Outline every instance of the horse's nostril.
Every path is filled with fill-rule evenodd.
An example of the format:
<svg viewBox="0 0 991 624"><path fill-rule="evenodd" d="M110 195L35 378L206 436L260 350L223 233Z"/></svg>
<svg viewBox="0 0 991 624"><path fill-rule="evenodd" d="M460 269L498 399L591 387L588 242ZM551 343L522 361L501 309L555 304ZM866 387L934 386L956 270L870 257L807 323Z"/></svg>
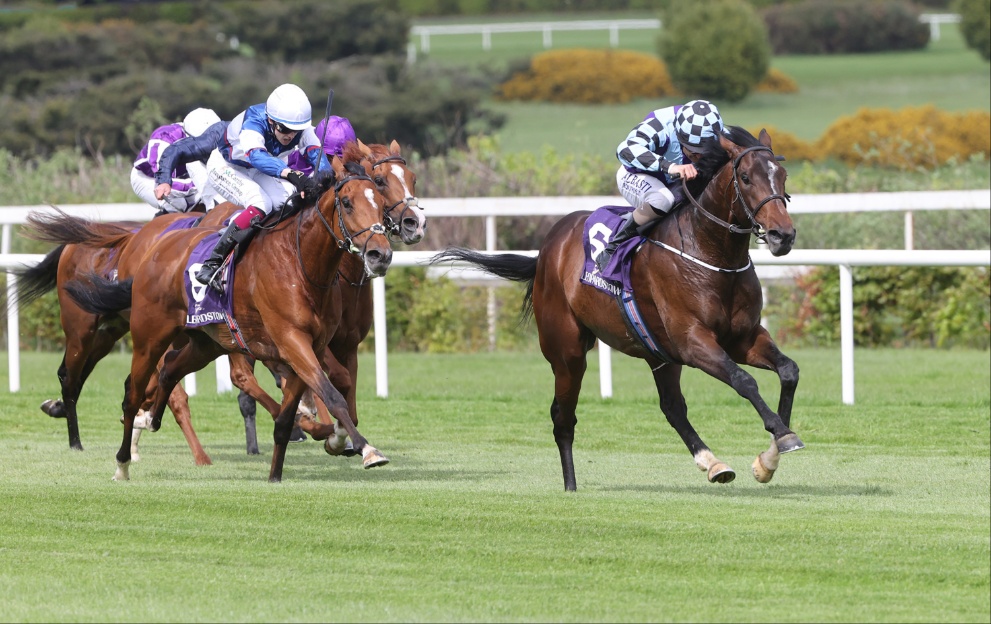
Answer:
<svg viewBox="0 0 991 624"><path fill-rule="evenodd" d="M407 230L415 231L419 226L419 221L414 218L410 217L402 219L402 227Z"/></svg>

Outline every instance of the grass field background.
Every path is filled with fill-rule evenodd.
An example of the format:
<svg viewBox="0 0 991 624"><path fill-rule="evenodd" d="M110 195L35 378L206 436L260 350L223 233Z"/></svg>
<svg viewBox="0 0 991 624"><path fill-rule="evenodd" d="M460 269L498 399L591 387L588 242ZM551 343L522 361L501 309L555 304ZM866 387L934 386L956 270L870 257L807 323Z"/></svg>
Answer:
<svg viewBox="0 0 991 624"><path fill-rule="evenodd" d="M991 110L991 79L987 62L966 46L957 26L943 24L939 41L932 41L923 51L815 56L801 55L773 56L771 65L793 78L800 85L798 94L753 93L740 103L716 102L727 123L751 128L774 127L810 141L818 139L837 118L855 113L860 107L898 109L929 104L948 111ZM618 105L586 105L519 102L491 102L487 105L507 116L507 123L497 134L505 152L536 151L547 145L563 152L612 154L617 144L649 110L681 102L680 97L658 100L640 100ZM430 54L418 56L443 63L498 68L544 51L541 33L493 33L491 51L482 50L481 35L435 35L430 38ZM607 48L609 44L608 30L596 31L562 31L553 33L553 50L572 47ZM622 30L619 36L619 47L656 55L656 30ZM520 19L460 18L459 23L560 20L568 17L545 15ZM581 19L655 17L647 13L584 14ZM442 20L419 20L418 24L450 23ZM419 37L411 37L411 43L419 46Z"/></svg>
<svg viewBox="0 0 991 624"><path fill-rule="evenodd" d="M792 424L808 448L785 456L771 485L756 484L748 465L768 441L756 413L728 388L691 369L684 377L690 417L704 439L739 475L731 485L709 485L659 411L648 371L641 361L614 357L615 399L598 399L596 357L590 359L575 446L579 492L565 494L548 414L553 377L539 353L455 355L390 354L390 399L374 398L373 361L363 358L360 385L361 431L393 460L389 466L365 472L356 459L330 458L315 441L290 446L283 484L267 484L272 423L259 415L260 456L247 457L233 394L216 395L211 367L198 377L199 393L192 401L194 423L215 465L196 468L171 416L161 431L142 437L142 462L133 465L128 483L112 483L113 455L120 441L119 406L128 359L117 353L99 366L80 403L83 453L68 450L64 422L44 417L37 405L56 393L56 354L23 353L22 391L0 400L0 621L331 621L989 621L991 371L986 351L857 350L855 406L841 405L838 350L790 351L803 370ZM772 373L755 372L766 399L775 405L778 385ZM0 362L0 387L7 388L5 357Z"/></svg>

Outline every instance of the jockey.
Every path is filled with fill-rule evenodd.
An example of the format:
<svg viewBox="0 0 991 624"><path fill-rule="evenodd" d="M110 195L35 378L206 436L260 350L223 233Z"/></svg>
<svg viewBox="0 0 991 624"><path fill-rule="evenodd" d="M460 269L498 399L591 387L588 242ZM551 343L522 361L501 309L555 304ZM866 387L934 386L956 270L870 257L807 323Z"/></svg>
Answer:
<svg viewBox="0 0 991 624"><path fill-rule="evenodd" d="M148 142L141 150L131 172L131 185L137 196L152 206L160 209L160 214L171 212L185 212L201 201L203 193L207 186L207 173L204 164L195 160L177 162L174 157L166 159L165 154L174 143L192 137L200 137L212 125L221 120L212 109L198 108L186 115L183 122L162 126L153 131Z"/></svg>
<svg viewBox="0 0 991 624"><path fill-rule="evenodd" d="M198 202L203 204L207 211L213 208L217 200L217 194L207 175L206 162L229 123L228 121L217 121L199 135L183 138L168 146L160 156L159 169L155 176L156 185L154 191L155 197L161 199L171 193L173 180L172 171L181 166L185 166L196 183L199 192Z"/></svg>
<svg viewBox="0 0 991 624"><path fill-rule="evenodd" d="M617 183L621 194L634 208L623 224L595 259L600 270L606 265L618 246L646 229L653 222L668 213L677 202L683 199L678 176L690 180L698 174L687 153L700 154L705 143L716 139L717 133L724 132L724 124L716 106L704 100L693 100L685 104L654 110L639 124L633 128L617 149L617 157L621 164L617 172Z"/></svg>
<svg viewBox="0 0 991 624"><path fill-rule="evenodd" d="M324 153L329 157L336 156L342 156L345 145L350 142L357 142L357 137L349 120L343 117L333 115L322 120L317 124L315 132L322 144ZM301 153L293 152L289 157L288 163L291 168L306 175L311 174L312 168Z"/></svg>
<svg viewBox="0 0 991 624"><path fill-rule="evenodd" d="M288 165L288 159L293 152L299 151L316 171L328 171L330 166L311 124L311 104L302 89L292 84L283 84L272 92L265 103L251 106L232 120L208 161L209 178L220 196L246 208L232 218L210 257L197 272L195 279L219 291L223 287L213 279L223 261L236 244L247 243L254 231L251 227L274 209L283 205L295 189L305 194L316 193L316 182Z"/></svg>

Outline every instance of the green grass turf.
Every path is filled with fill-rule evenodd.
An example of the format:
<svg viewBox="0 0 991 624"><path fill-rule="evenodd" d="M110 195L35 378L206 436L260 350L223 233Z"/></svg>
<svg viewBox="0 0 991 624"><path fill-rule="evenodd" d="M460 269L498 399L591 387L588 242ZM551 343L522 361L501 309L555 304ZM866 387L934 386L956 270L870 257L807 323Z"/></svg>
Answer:
<svg viewBox="0 0 991 624"><path fill-rule="evenodd" d="M799 86L798 94L752 94L740 103L716 102L728 123L753 128L771 126L807 140L817 140L834 121L863 107L898 109L929 104L948 111L991 110L991 79L987 63L965 45L956 25L942 25L941 38L920 51L868 54L808 56L804 55L775 56L771 65L795 79ZM610 155L626 133L652 109L681 102L681 97L658 100L642 100L616 105L581 105L519 102L492 102L488 105L507 116L507 123L497 134L505 152L533 151L547 145L563 152L586 152ZM541 33L493 34L491 51L482 51L480 35L448 35L431 37L430 59L450 64L487 65L498 67L543 51ZM554 32L553 48L581 47L608 48L607 31ZM620 47L656 55L655 31L620 31ZM418 36L410 40L419 45Z"/></svg>
<svg viewBox="0 0 991 624"><path fill-rule="evenodd" d="M171 416L161 431L142 437L142 457L127 483L110 482L121 428L117 421L127 358L117 353L99 366L81 400L83 453L68 450L64 422L48 419L37 406L55 393L55 354L23 353L21 393L7 394L6 357L0 361L0 441L0 621L989 621L989 365L987 352L857 350L857 405L841 405L839 355L835 349L790 352L803 369L792 423L808 448L785 456L772 484L759 486L749 475L749 463L768 443L756 413L729 389L693 370L685 373L690 418L716 454L739 472L735 483L709 485L658 410L648 371L641 361L614 357L615 399L598 399L597 357L590 358L576 440L577 493L564 493L548 415L553 381L540 354L390 355L390 399L374 398L373 361L363 358L359 404L362 432L393 460L389 466L365 472L356 459L328 457L314 441L290 446L283 484L267 484L272 424L259 417L262 456L247 457L233 395L216 395L211 367L199 377L199 393L192 401L194 423L215 465L196 468ZM757 377L769 402L776 402L776 378L760 370Z"/></svg>

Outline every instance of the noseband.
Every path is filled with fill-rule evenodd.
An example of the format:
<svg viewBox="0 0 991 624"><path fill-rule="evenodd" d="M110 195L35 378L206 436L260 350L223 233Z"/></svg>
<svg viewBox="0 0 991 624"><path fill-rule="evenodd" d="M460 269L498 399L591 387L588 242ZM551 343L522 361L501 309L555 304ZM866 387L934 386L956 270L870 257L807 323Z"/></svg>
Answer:
<svg viewBox="0 0 991 624"><path fill-rule="evenodd" d="M733 182L735 197L732 203L740 202L750 223L750 227L743 228L727 222L710 213L692 196L687 187L687 180L682 177L682 185L686 195L697 210L701 211L703 215L734 233L739 234L750 234L756 232L755 236L760 240L765 240L766 234L760 224L756 222L756 217L760 209L767 203L776 199L786 202L790 200L790 196L786 194L772 194L760 201L754 209L750 208L742 192L739 179L739 166L743 157L749 153L759 151L766 151L776 158L770 148L762 145L747 147L735 157L732 164L733 170Z"/></svg>
<svg viewBox="0 0 991 624"><path fill-rule="evenodd" d="M411 210L414 206L418 206L416 197L406 197L396 202L385 211L383 215L383 221L386 228L392 236L401 236L401 223L407 212ZM407 163L404 158L398 155L391 155L377 161L372 164L373 169L384 163L397 162L406 167ZM391 217L391 212L401 205L405 206L399 216L398 222Z"/></svg>

